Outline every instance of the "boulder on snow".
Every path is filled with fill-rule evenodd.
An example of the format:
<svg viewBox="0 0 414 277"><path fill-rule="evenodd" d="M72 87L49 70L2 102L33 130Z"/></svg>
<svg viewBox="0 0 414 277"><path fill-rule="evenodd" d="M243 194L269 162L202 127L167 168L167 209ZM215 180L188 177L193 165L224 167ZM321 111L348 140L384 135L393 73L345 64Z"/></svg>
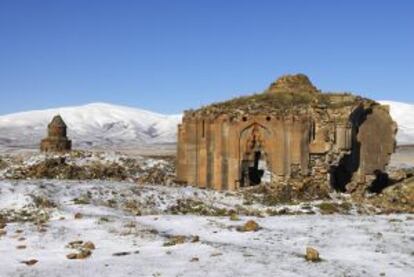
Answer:
<svg viewBox="0 0 414 277"><path fill-rule="evenodd" d="M311 247L307 247L306 249L306 253L305 258L307 261L316 262L318 262L322 259L320 259L318 250L315 250L317 249Z"/></svg>
<svg viewBox="0 0 414 277"><path fill-rule="evenodd" d="M239 226L237 229L238 231L243 232L254 232L259 230L260 228L259 224L257 223L253 220L248 220L243 226Z"/></svg>

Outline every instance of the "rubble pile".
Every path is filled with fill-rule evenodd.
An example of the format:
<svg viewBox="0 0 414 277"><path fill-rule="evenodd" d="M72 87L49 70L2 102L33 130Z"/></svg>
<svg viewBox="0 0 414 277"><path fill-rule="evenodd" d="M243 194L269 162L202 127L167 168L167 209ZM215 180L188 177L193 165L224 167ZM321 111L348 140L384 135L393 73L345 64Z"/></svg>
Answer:
<svg viewBox="0 0 414 277"><path fill-rule="evenodd" d="M47 158L40 162L30 166L22 167L8 171L5 175L10 179L66 179L71 180L75 179L79 180L96 179L100 179L125 180L128 176L124 167L116 163L111 163L107 164L97 163L82 166L67 163L65 157L61 157L57 158Z"/></svg>
<svg viewBox="0 0 414 277"><path fill-rule="evenodd" d="M133 158L118 154L107 155L99 152L73 151L69 153L50 155L34 154L28 157L8 156L4 160L0 160L0 167L2 164L5 166L0 168L0 179L11 179L15 180L26 179L48 179L71 180L112 180L116 181L127 180L133 181L142 184L172 184L174 179L174 173L175 169L173 159L169 157L137 157Z"/></svg>

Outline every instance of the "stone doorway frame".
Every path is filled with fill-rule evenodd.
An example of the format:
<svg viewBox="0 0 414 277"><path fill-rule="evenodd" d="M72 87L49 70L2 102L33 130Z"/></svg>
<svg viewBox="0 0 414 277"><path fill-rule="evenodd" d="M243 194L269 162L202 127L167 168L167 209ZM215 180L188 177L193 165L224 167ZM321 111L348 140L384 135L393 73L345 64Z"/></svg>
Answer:
<svg viewBox="0 0 414 277"><path fill-rule="evenodd" d="M256 153L259 152L262 156L259 160L264 160L266 163L267 170L271 172L271 166L269 156L270 151L269 146L267 142L272 138L271 133L266 127L261 124L257 122L253 122L241 130L239 137L239 179L238 183L239 187L248 187L250 182L249 169L254 162ZM248 178L247 186L245 179ZM263 174L262 176L259 178L263 178Z"/></svg>

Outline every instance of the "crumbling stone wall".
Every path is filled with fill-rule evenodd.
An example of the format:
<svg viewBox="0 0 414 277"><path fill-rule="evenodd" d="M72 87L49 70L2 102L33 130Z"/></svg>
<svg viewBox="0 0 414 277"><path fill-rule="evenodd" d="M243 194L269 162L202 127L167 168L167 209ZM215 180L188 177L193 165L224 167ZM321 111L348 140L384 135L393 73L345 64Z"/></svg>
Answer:
<svg viewBox="0 0 414 277"><path fill-rule="evenodd" d="M309 176L326 186L331 186L335 189L345 191L348 183L352 182L367 183L367 176L372 176L375 170L384 170L390 159L390 154L394 151L395 143L396 123L391 119L388 109L371 100L347 94L322 93L313 86L304 74L290 76L284 76L272 84L264 93L203 107L198 110L185 112L182 123L178 128L177 165L177 181L205 188L212 188L218 190L234 190L264 182L266 173L270 171L270 183L284 183L292 179L299 180Z"/></svg>
<svg viewBox="0 0 414 277"><path fill-rule="evenodd" d="M48 126L48 137L42 140L40 146L40 150L44 152L65 152L71 150L71 141L67 137L67 126L59 114L53 118L51 122Z"/></svg>

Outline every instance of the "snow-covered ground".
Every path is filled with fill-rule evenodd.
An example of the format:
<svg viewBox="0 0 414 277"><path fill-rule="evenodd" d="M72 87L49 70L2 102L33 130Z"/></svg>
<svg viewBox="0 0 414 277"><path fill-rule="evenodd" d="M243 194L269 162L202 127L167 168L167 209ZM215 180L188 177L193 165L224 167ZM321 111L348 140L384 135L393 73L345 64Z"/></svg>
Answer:
<svg viewBox="0 0 414 277"><path fill-rule="evenodd" d="M0 184L0 213L15 216L16 220L5 227L6 234L0 235L0 276L206 276L412 276L414 269L414 216L403 214L383 216L355 215L302 215L251 217L241 216L238 222L224 216L173 215L170 208L179 200L191 198L202 201L209 205L228 208L243 205L243 200L237 193L222 193L185 187L141 186L129 182L75 181L16 181L2 180ZM66 255L75 251L64 246L75 240L92 241L96 247L89 258L81 260L68 260ZM318 263L307 262L303 257L307 246L311 246L319 250L322 260ZM256 221L262 228L256 232L240 232L235 229L250 219ZM184 243L168 246L163 245L173 235L185 236ZM36 258L37 264L29 266L21 262ZM141 216L135 215L130 206L140 209ZM76 213L84 216L75 220ZM199 241L193 239L199 236Z"/></svg>

